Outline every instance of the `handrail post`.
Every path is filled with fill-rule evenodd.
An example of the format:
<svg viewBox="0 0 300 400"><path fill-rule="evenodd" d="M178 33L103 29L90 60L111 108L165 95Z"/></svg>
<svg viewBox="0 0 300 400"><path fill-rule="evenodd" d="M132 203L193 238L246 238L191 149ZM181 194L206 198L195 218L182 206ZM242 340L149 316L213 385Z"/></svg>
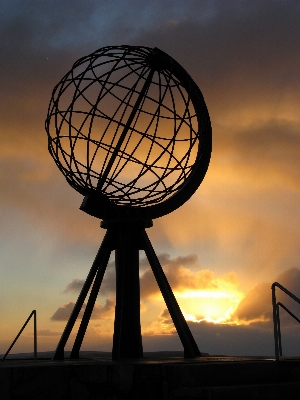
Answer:
<svg viewBox="0 0 300 400"><path fill-rule="evenodd" d="M293 293L277 282L274 282L271 287L272 291L273 318L274 328L275 349L275 353L276 361L278 361L280 356L282 356L281 330L280 325L279 306L283 307L299 324L300 321L291 311L280 302L276 303L276 296L275 292L276 286L285 293L291 298L299 304L300 304L300 298L296 297Z"/></svg>
<svg viewBox="0 0 300 400"><path fill-rule="evenodd" d="M282 352L281 335L280 318L279 308L280 304L278 302L276 305L277 316L278 330L278 343L279 351L279 355L282 356Z"/></svg>
<svg viewBox="0 0 300 400"><path fill-rule="evenodd" d="M272 296L273 314L274 331L275 349L275 355L276 361L279 361L279 345L278 340L279 342L278 335L278 322L277 313L276 296L276 292L275 294L276 287L274 282L271 287L272 291Z"/></svg>
<svg viewBox="0 0 300 400"><path fill-rule="evenodd" d="M37 321L36 310L33 310L34 322L34 359L37 360Z"/></svg>

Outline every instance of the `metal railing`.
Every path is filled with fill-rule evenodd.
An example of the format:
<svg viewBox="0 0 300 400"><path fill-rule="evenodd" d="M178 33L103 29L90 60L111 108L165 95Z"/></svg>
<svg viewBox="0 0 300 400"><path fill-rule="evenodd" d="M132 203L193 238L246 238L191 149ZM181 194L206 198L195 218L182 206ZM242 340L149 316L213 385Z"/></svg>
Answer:
<svg viewBox="0 0 300 400"><path fill-rule="evenodd" d="M273 317L274 329L275 351L275 355L277 362L280 356L282 356L282 352L281 333L280 321L279 308L281 307L299 323L300 323L300 320L289 310L281 302L277 302L276 297L276 286L280 289L285 293L291 298L299 304L300 304L300 299L297 297L283 286L277 282L274 282L271 287L272 291L272 295Z"/></svg>
<svg viewBox="0 0 300 400"><path fill-rule="evenodd" d="M34 323L34 359L37 360L37 331L36 314L36 310L33 310L22 327L14 340L5 354L1 360L2 361L4 361L18 339L25 328L32 317L33 315Z"/></svg>

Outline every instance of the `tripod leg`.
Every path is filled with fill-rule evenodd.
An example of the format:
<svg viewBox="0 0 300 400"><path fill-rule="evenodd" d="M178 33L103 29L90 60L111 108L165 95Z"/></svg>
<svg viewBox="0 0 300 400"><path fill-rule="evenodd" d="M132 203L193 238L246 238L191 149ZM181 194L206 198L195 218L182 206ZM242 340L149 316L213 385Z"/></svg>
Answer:
<svg viewBox="0 0 300 400"><path fill-rule="evenodd" d="M144 242L144 250L164 299L172 319L181 341L184 348L184 357L188 358L192 358L202 356L189 328L187 323L183 316L179 306L174 295L165 275L145 230L144 229L142 239Z"/></svg>
<svg viewBox="0 0 300 400"><path fill-rule="evenodd" d="M64 360L64 349L75 323L83 304L89 290L91 286L95 276L98 269L99 261L102 258L103 248L108 247L110 248L110 233L107 231L93 263L89 273L82 289L72 312L54 354L53 360Z"/></svg>
<svg viewBox="0 0 300 400"><path fill-rule="evenodd" d="M91 316L95 303L104 275L109 259L111 253L111 249L107 246L103 246L101 251L99 255L99 261L98 270L96 276L89 298L82 320L74 343L70 357L70 358L75 359L79 359L79 351Z"/></svg>

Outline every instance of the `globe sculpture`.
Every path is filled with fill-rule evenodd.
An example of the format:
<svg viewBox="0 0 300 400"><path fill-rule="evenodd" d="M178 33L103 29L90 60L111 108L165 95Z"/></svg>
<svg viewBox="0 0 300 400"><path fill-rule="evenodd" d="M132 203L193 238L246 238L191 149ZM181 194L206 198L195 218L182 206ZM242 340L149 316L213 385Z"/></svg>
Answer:
<svg viewBox="0 0 300 400"><path fill-rule="evenodd" d="M78 60L69 71L54 88L49 106L45 125L48 138L48 149L56 164L70 185L85 197L80 209L102 220L101 227L107 230L97 255L55 352L54 359L63 359L65 346L89 290L90 294L71 354L71 358L77 358L100 287L111 252L115 250L116 284L116 304L112 355L113 359L138 358L143 356L140 320L139 251L144 250L184 348L185 357L195 357L201 354L177 303L145 230L152 226L152 220L175 210L187 201L198 188L208 169L211 151L211 128L209 115L202 95L198 87L186 71L171 57L159 49L133 46L110 46L102 48L91 54Z"/></svg>

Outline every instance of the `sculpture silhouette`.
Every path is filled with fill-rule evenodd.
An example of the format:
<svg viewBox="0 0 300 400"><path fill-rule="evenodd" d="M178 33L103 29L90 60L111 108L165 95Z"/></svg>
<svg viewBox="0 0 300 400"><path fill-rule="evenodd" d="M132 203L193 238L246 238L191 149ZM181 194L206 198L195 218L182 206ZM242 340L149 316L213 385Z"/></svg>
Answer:
<svg viewBox="0 0 300 400"><path fill-rule="evenodd" d="M71 358L77 358L101 284L111 252L115 249L116 285L116 303L112 359L138 358L143 356L140 319L139 250L144 250L184 348L184 357L195 357L201 354L184 318L144 228L152 227L152 220L171 212L188 200L202 182L208 168L211 151L211 126L208 112L201 92L187 72L170 56L156 48L129 46L112 46L102 48L91 54L78 60L53 90L45 126L47 131L49 152L70 185L85 197L80 208L87 213L102 220L101 227L107 230L97 255L55 352L54 359L63 359L65 346L86 297L91 287L89 299L71 353Z"/></svg>

